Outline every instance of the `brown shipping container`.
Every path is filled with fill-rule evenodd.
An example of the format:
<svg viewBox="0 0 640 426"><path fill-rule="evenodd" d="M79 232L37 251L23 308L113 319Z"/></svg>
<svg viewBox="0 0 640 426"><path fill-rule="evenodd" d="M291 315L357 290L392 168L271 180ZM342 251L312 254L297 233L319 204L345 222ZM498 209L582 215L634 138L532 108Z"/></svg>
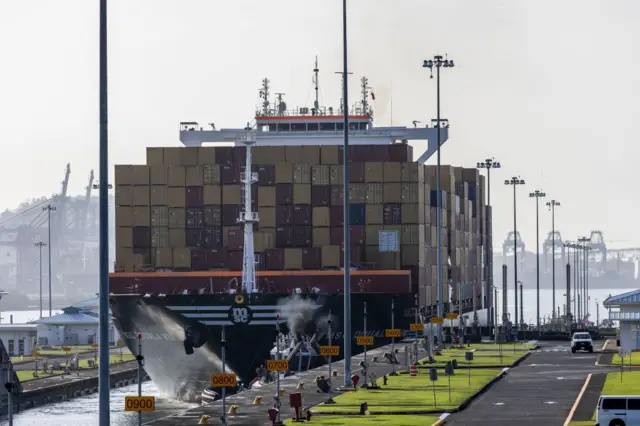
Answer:
<svg viewBox="0 0 640 426"><path fill-rule="evenodd" d="M365 162L365 182L370 183L379 183L383 182L383 171L384 167L382 162Z"/></svg>
<svg viewBox="0 0 640 426"><path fill-rule="evenodd" d="M165 226L166 227L151 227L151 246L155 248L165 248L170 247L169 234L169 228Z"/></svg>
<svg viewBox="0 0 640 426"><path fill-rule="evenodd" d="M241 185L222 185L222 204L229 205L237 205L241 204Z"/></svg>
<svg viewBox="0 0 640 426"><path fill-rule="evenodd" d="M215 163L219 165L225 165L232 164L234 155L233 153L234 147L228 146L222 146L218 147L215 147Z"/></svg>
<svg viewBox="0 0 640 426"><path fill-rule="evenodd" d="M186 238L185 229L169 229L169 243L170 247L174 248L183 247L186 245Z"/></svg>
<svg viewBox="0 0 640 426"><path fill-rule="evenodd" d="M211 165L215 164L216 147L210 146L206 147L198 147L198 165Z"/></svg>
<svg viewBox="0 0 640 426"><path fill-rule="evenodd" d="M320 146L320 160L321 164L330 165L339 164L340 160L340 154L338 146Z"/></svg>
<svg viewBox="0 0 640 426"><path fill-rule="evenodd" d="M221 180L220 165L214 164L208 164L203 166L203 185L217 185L221 184Z"/></svg>
<svg viewBox="0 0 640 426"><path fill-rule="evenodd" d="M115 206L115 221L117 227L129 227L133 226L133 207Z"/></svg>
<svg viewBox="0 0 640 426"><path fill-rule="evenodd" d="M206 205L217 205L222 204L222 188L218 185L205 185L203 188L203 203Z"/></svg>
<svg viewBox="0 0 640 426"><path fill-rule="evenodd" d="M134 226L132 229L132 244L133 248L151 248L151 232L150 227L146 226Z"/></svg>
<svg viewBox="0 0 640 426"><path fill-rule="evenodd" d="M401 230L401 244L420 244L420 229L419 225L411 224L403 224Z"/></svg>
<svg viewBox="0 0 640 426"><path fill-rule="evenodd" d="M403 143L395 143L387 146L387 158L392 162L408 162L413 161L413 149L410 145Z"/></svg>
<svg viewBox="0 0 640 426"><path fill-rule="evenodd" d="M355 245L351 245L350 252L350 262L352 267L359 264L363 261L364 257L364 250L363 246L359 246L354 244ZM344 247L340 246L340 267L344 266Z"/></svg>
<svg viewBox="0 0 640 426"><path fill-rule="evenodd" d="M261 165L257 167L258 179L258 186L268 186L275 185L276 181L275 176L275 165Z"/></svg>
<svg viewBox="0 0 640 426"><path fill-rule="evenodd" d="M215 227L211 227L203 229L203 242L205 247L210 248L219 248L223 247L222 228L220 225Z"/></svg>
<svg viewBox="0 0 640 426"><path fill-rule="evenodd" d="M240 209L240 205L234 205L228 204L230 205L222 205L222 222L223 226L233 226L237 224L237 220L239 216Z"/></svg>
<svg viewBox="0 0 640 426"><path fill-rule="evenodd" d="M383 225L398 225L402 223L402 213L401 204L397 203L387 203L383 205Z"/></svg>
<svg viewBox="0 0 640 426"><path fill-rule="evenodd" d="M378 204L383 203L383 185L380 183L366 183L365 186L365 202L368 204Z"/></svg>
<svg viewBox="0 0 640 426"><path fill-rule="evenodd" d="M133 207L133 213L132 226L145 226L147 227L151 225L150 220L150 209L147 205L147 207Z"/></svg>
<svg viewBox="0 0 640 426"><path fill-rule="evenodd" d="M312 223L313 227L330 227L330 211L329 207L313 207L312 212Z"/></svg>
<svg viewBox="0 0 640 426"><path fill-rule="evenodd" d="M168 207L164 205L157 206L151 206L151 221L150 223L152 227L167 227L169 223L169 214Z"/></svg>
<svg viewBox="0 0 640 426"><path fill-rule="evenodd" d="M148 206L150 202L150 197L149 186L132 186L132 206Z"/></svg>
<svg viewBox="0 0 640 426"><path fill-rule="evenodd" d="M120 248L121 247L129 248L133 247L133 227L116 227L116 247Z"/></svg>
<svg viewBox="0 0 640 426"><path fill-rule="evenodd" d="M341 263L341 251L339 245L326 245L321 248L321 260L323 268L338 268Z"/></svg>
<svg viewBox="0 0 640 426"><path fill-rule="evenodd" d="M204 208L204 220L203 227L217 227L222 226L222 209L220 205L206 205Z"/></svg>
<svg viewBox="0 0 640 426"><path fill-rule="evenodd" d="M185 182L186 182L185 186L201 186L204 184L203 175L203 170L202 166L190 166L186 168L186 177Z"/></svg>
<svg viewBox="0 0 640 426"><path fill-rule="evenodd" d="M321 249L317 247L313 248L306 248L302 249L302 270L318 270L322 268L321 253Z"/></svg>
<svg viewBox="0 0 640 426"><path fill-rule="evenodd" d="M372 225L366 226L365 233L365 242L367 246L374 246L378 247L379 243L379 232L383 230L383 225Z"/></svg>
<svg viewBox="0 0 640 426"><path fill-rule="evenodd" d="M401 178L402 182L411 183L424 183L424 166L421 164L413 162L407 163L401 163Z"/></svg>
<svg viewBox="0 0 640 426"><path fill-rule="evenodd" d="M263 164L276 164L279 162L284 160L286 156L286 151L284 146L254 146L252 149L252 157L255 159L259 159L259 162Z"/></svg>
<svg viewBox="0 0 640 426"><path fill-rule="evenodd" d="M193 166L198 164L198 151L199 147L185 147L181 149L181 166Z"/></svg>
<svg viewBox="0 0 640 426"><path fill-rule="evenodd" d="M276 227L276 207L261 207L258 209L259 219L260 219L258 225L262 228L272 228Z"/></svg>
<svg viewBox="0 0 640 426"><path fill-rule="evenodd" d="M169 176L169 167L164 165L154 165L150 167L150 185L167 185Z"/></svg>
<svg viewBox="0 0 640 426"><path fill-rule="evenodd" d="M341 206L331 206L329 209L329 218L330 226L333 227L343 226L344 222L344 208Z"/></svg>
<svg viewBox="0 0 640 426"><path fill-rule="evenodd" d="M172 249L167 247L160 247L155 249L155 268L173 268L173 260Z"/></svg>
<svg viewBox="0 0 640 426"><path fill-rule="evenodd" d="M348 167L349 173L349 183L365 183L365 163L358 163L352 162L354 163L349 163Z"/></svg>
<svg viewBox="0 0 640 426"><path fill-rule="evenodd" d="M284 249L270 249L265 252L265 266L266 270L273 270L280 271L284 270Z"/></svg>
<svg viewBox="0 0 640 426"><path fill-rule="evenodd" d="M325 246L330 245L330 228L317 228L313 227L312 230L312 243L313 247L321 247Z"/></svg>
<svg viewBox="0 0 640 426"><path fill-rule="evenodd" d="M312 247L312 226L301 225L303 226L295 226L293 230L293 245L296 247Z"/></svg>
<svg viewBox="0 0 640 426"><path fill-rule="evenodd" d="M243 262L243 251L227 250L226 262L229 270L237 271L242 270Z"/></svg>
<svg viewBox="0 0 640 426"><path fill-rule="evenodd" d="M289 184L293 183L293 163L279 163L275 165L276 180L276 184Z"/></svg>
<svg viewBox="0 0 640 426"><path fill-rule="evenodd" d="M206 260L207 253L205 249L199 248L193 248L191 251L191 270L200 271L207 270L208 266Z"/></svg>
<svg viewBox="0 0 640 426"><path fill-rule="evenodd" d="M263 186L258 188L258 207L274 207L276 204L276 186Z"/></svg>
<svg viewBox="0 0 640 426"><path fill-rule="evenodd" d="M224 185L236 185L240 183L240 167L234 164L225 165L221 166L220 172L221 176L221 183Z"/></svg>
<svg viewBox="0 0 640 426"><path fill-rule="evenodd" d="M116 206L132 206L133 200L133 195L132 186L126 186L120 185L115 187L115 202Z"/></svg>
<svg viewBox="0 0 640 426"><path fill-rule="evenodd" d="M149 185L149 167L146 165L132 165L130 169L130 174L131 182L128 184L135 185Z"/></svg>
<svg viewBox="0 0 640 426"><path fill-rule="evenodd" d="M350 225L350 239L352 244L357 245L364 245L366 238L365 226ZM331 245L339 245L343 244L344 240L344 231L343 227L331 227L330 241Z"/></svg>
<svg viewBox="0 0 640 426"><path fill-rule="evenodd" d="M419 183L401 183L401 203L417 203L423 201L420 195L424 193L419 190Z"/></svg>
<svg viewBox="0 0 640 426"><path fill-rule="evenodd" d="M220 269L225 268L226 263L227 253L224 248L215 248L211 249L206 249L206 263L209 269Z"/></svg>
<svg viewBox="0 0 640 426"><path fill-rule="evenodd" d="M333 206L339 206L344 204L344 188L340 186L331 186L330 189L331 193L330 194L330 204Z"/></svg>
<svg viewBox="0 0 640 426"><path fill-rule="evenodd" d="M190 186L185 188L185 207L202 207L205 203L204 204L203 186Z"/></svg>
<svg viewBox="0 0 640 426"><path fill-rule="evenodd" d="M311 204L311 186L307 184L293 184L293 204Z"/></svg>
<svg viewBox="0 0 640 426"><path fill-rule="evenodd" d="M204 235L202 229L187 229L185 233L186 237L186 245L190 247L195 247L199 248L204 247Z"/></svg>
<svg viewBox="0 0 640 426"><path fill-rule="evenodd" d="M228 243L227 248L230 250L243 250L244 246L244 233L242 229L236 230L229 230L227 233Z"/></svg>
<svg viewBox="0 0 640 426"><path fill-rule="evenodd" d="M325 186L330 184L330 165L316 165L312 167L312 185L320 185Z"/></svg>
<svg viewBox="0 0 640 426"><path fill-rule="evenodd" d="M349 183L349 199L350 203L364 204L366 201L366 184L358 183Z"/></svg>
<svg viewBox="0 0 640 426"><path fill-rule="evenodd" d="M302 146L285 146L285 161L288 163L301 163L303 160Z"/></svg>
<svg viewBox="0 0 640 426"><path fill-rule="evenodd" d="M194 208L186 208L186 228L202 228L204 225L204 208L200 207Z"/></svg>
<svg viewBox="0 0 640 426"><path fill-rule="evenodd" d="M230 230L241 230L240 226L223 226L222 230L222 234L223 246L227 247L229 243L228 239L228 235Z"/></svg>
<svg viewBox="0 0 640 426"><path fill-rule="evenodd" d="M181 166L169 166L168 171L168 185L172 187L184 187L186 183L186 169Z"/></svg>
<svg viewBox="0 0 640 426"><path fill-rule="evenodd" d="M330 185L333 186L343 186L344 182L344 170L342 165L334 165L330 166Z"/></svg>
<svg viewBox="0 0 640 426"><path fill-rule="evenodd" d="M291 225L293 220L293 206L287 205L280 205L276 207L276 226L282 226Z"/></svg>
<svg viewBox="0 0 640 426"><path fill-rule="evenodd" d="M185 207L185 187L169 187L167 190L167 205L170 207Z"/></svg>
<svg viewBox="0 0 640 426"><path fill-rule="evenodd" d="M167 147L163 149L163 164L173 166L181 166L181 150L184 148L176 147Z"/></svg>
<svg viewBox="0 0 640 426"><path fill-rule="evenodd" d="M174 248L173 253L173 264L174 268L185 269L189 269L191 266L191 250L186 247L182 247L178 248Z"/></svg>
<svg viewBox="0 0 640 426"><path fill-rule="evenodd" d="M164 152L163 148L157 147L146 147L146 164L150 166L164 165Z"/></svg>
<svg viewBox="0 0 640 426"><path fill-rule="evenodd" d="M329 206L331 199L331 187L327 185L321 186L311 186L311 204L314 206Z"/></svg>
<svg viewBox="0 0 640 426"><path fill-rule="evenodd" d="M151 186L150 191L150 205L168 205L168 188L165 186Z"/></svg>
<svg viewBox="0 0 640 426"><path fill-rule="evenodd" d="M186 227L186 208L169 208L169 228L178 229L182 229Z"/></svg>
<svg viewBox="0 0 640 426"><path fill-rule="evenodd" d="M289 183L278 183L276 186L276 205L284 205L293 204L293 184Z"/></svg>
<svg viewBox="0 0 640 426"><path fill-rule="evenodd" d="M240 165L244 165L246 161L246 147L242 146L235 146L234 148L233 146L232 157L232 163Z"/></svg>
<svg viewBox="0 0 640 426"><path fill-rule="evenodd" d="M402 202L402 184L398 183L383 183L383 197L384 203L398 203Z"/></svg>
<svg viewBox="0 0 640 426"><path fill-rule="evenodd" d="M369 204L365 206L365 213L366 225L372 225L383 224L384 216L384 209L382 204Z"/></svg>
<svg viewBox="0 0 640 426"><path fill-rule="evenodd" d="M284 270L302 270L302 249L298 248L284 248Z"/></svg>
<svg viewBox="0 0 640 426"><path fill-rule="evenodd" d="M425 207L418 204L401 204L401 218L403 224L419 224L424 222L424 215L422 209Z"/></svg>
<svg viewBox="0 0 640 426"><path fill-rule="evenodd" d="M395 162L383 162L383 182L387 183L396 182L402 182L402 164Z"/></svg>
<svg viewBox="0 0 640 426"><path fill-rule="evenodd" d="M278 248L293 247L294 243L294 230L292 226L281 226L276 228L276 247Z"/></svg>
<svg viewBox="0 0 640 426"><path fill-rule="evenodd" d="M293 164L293 184L311 184L311 166L308 164Z"/></svg>
<svg viewBox="0 0 640 426"><path fill-rule="evenodd" d="M292 221L293 225L310 225L312 220L311 207L309 204L297 204L293 206Z"/></svg>
<svg viewBox="0 0 640 426"><path fill-rule="evenodd" d="M318 146L310 146L302 146L302 162L307 164L314 165L320 164L321 160L320 147Z"/></svg>

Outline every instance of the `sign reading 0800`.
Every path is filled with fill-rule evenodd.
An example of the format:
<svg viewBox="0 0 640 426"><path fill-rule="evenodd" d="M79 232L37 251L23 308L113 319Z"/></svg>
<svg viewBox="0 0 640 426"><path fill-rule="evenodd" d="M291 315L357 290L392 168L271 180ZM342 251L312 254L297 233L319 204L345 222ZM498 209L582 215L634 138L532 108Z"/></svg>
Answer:
<svg viewBox="0 0 640 426"><path fill-rule="evenodd" d="M125 396L125 411L145 411L143 412L155 411L155 396Z"/></svg>
<svg viewBox="0 0 640 426"><path fill-rule="evenodd" d="M213 374L211 377L211 387L215 388L232 387L237 386L237 378L235 374Z"/></svg>

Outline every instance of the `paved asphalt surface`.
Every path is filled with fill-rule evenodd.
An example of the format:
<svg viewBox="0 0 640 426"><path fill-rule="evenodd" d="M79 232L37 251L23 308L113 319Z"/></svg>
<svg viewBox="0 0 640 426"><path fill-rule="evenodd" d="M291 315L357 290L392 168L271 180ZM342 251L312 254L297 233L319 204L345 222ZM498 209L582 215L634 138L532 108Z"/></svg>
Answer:
<svg viewBox="0 0 640 426"><path fill-rule="evenodd" d="M572 355L568 342L539 342L540 348L519 366L509 371L507 375L472 403L466 410L448 417L446 425L497 425L530 424L550 426L559 426L563 425L589 373L605 371L602 367L596 367L595 363L599 354L578 353ZM603 342L596 342L595 351L600 352Z"/></svg>

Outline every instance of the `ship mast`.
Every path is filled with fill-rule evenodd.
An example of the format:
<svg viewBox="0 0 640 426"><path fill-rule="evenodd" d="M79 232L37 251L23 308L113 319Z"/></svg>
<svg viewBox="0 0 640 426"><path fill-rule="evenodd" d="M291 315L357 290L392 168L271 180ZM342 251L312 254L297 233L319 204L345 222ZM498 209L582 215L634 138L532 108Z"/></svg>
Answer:
<svg viewBox="0 0 640 426"><path fill-rule="evenodd" d="M241 141L246 148L245 171L241 173L241 180L243 192L243 211L241 211L238 219L238 223L244 224L244 237L243 258L242 281L242 288L248 293L257 292L254 246L254 238L253 234L254 224L258 223L259 219L257 212L252 212L252 185L258 181L258 174L252 171L252 165L251 148L255 143L255 137L248 122L245 129L245 133ZM264 104L268 109L268 101ZM269 84L265 78L266 86Z"/></svg>
<svg viewBox="0 0 640 426"><path fill-rule="evenodd" d="M362 77L361 80L361 94L362 100L363 114L368 115L369 111L369 107L368 100L369 92L368 81L367 77Z"/></svg>
<svg viewBox="0 0 640 426"><path fill-rule="evenodd" d="M262 105L262 115L267 116L271 115L269 109L270 111L270 102L269 97L270 93L269 91L270 87L269 85L270 81L266 78L262 80L262 87L259 89L260 97L263 100Z"/></svg>
<svg viewBox="0 0 640 426"><path fill-rule="evenodd" d="M313 83L314 83L315 94L315 98L313 111L313 115L319 115L319 75L318 60L316 55L315 63Z"/></svg>

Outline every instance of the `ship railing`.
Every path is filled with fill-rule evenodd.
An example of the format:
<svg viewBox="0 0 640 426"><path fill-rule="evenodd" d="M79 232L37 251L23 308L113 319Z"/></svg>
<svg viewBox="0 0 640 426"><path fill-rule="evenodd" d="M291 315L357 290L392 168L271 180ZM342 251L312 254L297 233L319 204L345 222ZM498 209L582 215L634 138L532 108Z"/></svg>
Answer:
<svg viewBox="0 0 640 426"><path fill-rule="evenodd" d="M279 111L277 109L273 108L268 109L266 113L261 109L257 109L255 113L256 117L286 117L307 116L311 117L336 116L342 115L342 112L340 108L328 107L319 107L318 109L307 107L298 107L296 108ZM349 108L349 115L362 116L369 115L371 111L367 111L361 105L356 105ZM187 130L183 127L191 127L198 128L198 123L184 123L188 126L182 126L183 130Z"/></svg>

